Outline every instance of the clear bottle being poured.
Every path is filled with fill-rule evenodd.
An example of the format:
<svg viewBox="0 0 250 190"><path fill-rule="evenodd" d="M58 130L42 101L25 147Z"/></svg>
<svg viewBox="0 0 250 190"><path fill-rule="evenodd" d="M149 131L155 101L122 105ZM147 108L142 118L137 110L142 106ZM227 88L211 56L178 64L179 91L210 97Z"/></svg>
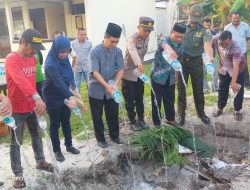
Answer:
<svg viewBox="0 0 250 190"><path fill-rule="evenodd" d="M10 127L14 130L17 128L15 121L15 119L11 116L3 116L3 119L6 125ZM0 105L0 109L2 109L4 105L4 104L1 100Z"/></svg>
<svg viewBox="0 0 250 190"><path fill-rule="evenodd" d="M170 53L171 55L171 53L172 52L167 49L165 49L162 53L162 55L164 58L170 65L175 71L182 71L182 66L178 60L179 59L171 59Z"/></svg>
<svg viewBox="0 0 250 190"><path fill-rule="evenodd" d="M5 115L7 116L3 116L3 120L7 126L8 126L13 129L16 141L16 143L20 146L21 146L20 143L17 138L16 131L17 127L15 122L15 118L14 120L13 116L9 116ZM0 109L2 109L4 105L4 104L1 100L0 105Z"/></svg>
<svg viewBox="0 0 250 190"><path fill-rule="evenodd" d="M46 130L47 128L47 122L44 116L39 116L37 115L38 122L41 129Z"/></svg>
<svg viewBox="0 0 250 190"><path fill-rule="evenodd" d="M109 80L108 82L110 86L112 86L114 89L112 93L112 96L116 103L120 104L121 106L122 102L122 97L121 93L117 88L115 85L115 81L113 80Z"/></svg>
<svg viewBox="0 0 250 190"><path fill-rule="evenodd" d="M149 83L149 79L144 73L140 74L138 74L138 69L137 68L133 70L133 73L140 78L140 80L144 81L143 82L148 84Z"/></svg>
<svg viewBox="0 0 250 190"><path fill-rule="evenodd" d="M242 86L241 85L237 83L238 89L238 91L237 92L233 92L233 90L231 90L232 94L232 98L235 99L239 92Z"/></svg>
<svg viewBox="0 0 250 190"><path fill-rule="evenodd" d="M203 62L205 66L207 73L211 75L214 73L214 69L213 65L210 60L209 56L205 53L203 53L202 56Z"/></svg>
<svg viewBox="0 0 250 190"><path fill-rule="evenodd" d="M77 105L75 108L71 108L71 110L76 116L80 116L81 118L81 112L79 108L78 107ZM67 99L65 99L64 102L68 107L69 105L69 100Z"/></svg>

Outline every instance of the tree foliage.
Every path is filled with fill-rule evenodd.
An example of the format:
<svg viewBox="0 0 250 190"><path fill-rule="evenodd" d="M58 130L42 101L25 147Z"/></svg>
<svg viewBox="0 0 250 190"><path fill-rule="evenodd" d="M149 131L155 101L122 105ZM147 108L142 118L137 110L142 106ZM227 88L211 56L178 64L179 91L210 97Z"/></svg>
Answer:
<svg viewBox="0 0 250 190"><path fill-rule="evenodd" d="M190 6L194 4L200 3L204 8L205 17L206 16L210 17L213 20L215 20L221 23L222 27L230 21L230 14L231 14L235 12L240 12L242 16L243 20L248 20L250 17L250 12L249 14L250 8L250 0L201 0L180 0L177 5L182 6L186 5Z"/></svg>

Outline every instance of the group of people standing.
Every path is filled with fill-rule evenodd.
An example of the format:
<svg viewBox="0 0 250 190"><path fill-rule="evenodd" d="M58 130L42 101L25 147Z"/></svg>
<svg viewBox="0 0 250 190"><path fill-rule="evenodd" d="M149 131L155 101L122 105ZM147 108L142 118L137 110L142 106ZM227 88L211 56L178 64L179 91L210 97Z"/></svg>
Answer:
<svg viewBox="0 0 250 190"><path fill-rule="evenodd" d="M144 57L148 49L149 36L154 27L154 19L147 17L140 17L137 31L127 38L125 57L123 57L121 49L117 47L123 29L115 23L109 23L105 32L103 41L94 47L88 39L85 29L78 29L78 38L71 43L69 39L59 33L55 33L53 43L44 63L45 79L41 73L42 56L40 52L43 48L41 35L37 30L29 29L23 32L18 50L8 55L6 59L6 76L10 102L8 106L13 108L13 116L17 124L16 134L18 141L22 142L23 129L26 122L31 136L32 144L38 169L53 172L53 166L45 161L37 116L43 115L47 110L50 122L50 132L51 140L56 159L61 162L65 160L61 150L58 129L62 126L66 149L73 154L80 154L79 150L73 146L72 141L70 121L71 109L77 108L77 100L73 94L79 93L82 79L86 80L90 107L96 140L99 146L103 148L109 147L104 135L104 127L102 116L104 110L108 126L109 136L114 143L122 144L119 134L119 123L118 119L119 107L113 96L114 92L118 90L120 85L125 102L125 106L130 122L130 130L137 131L149 128L144 119L144 105L143 101L144 91L144 82L139 78L144 72ZM186 84L190 75L196 111L198 116L204 124L209 124L210 120L204 111L204 87L206 82L202 56L204 52L208 55L209 61L214 65L215 73L214 77L215 81L214 90L218 90L218 110L214 113L214 117L223 114L223 109L226 105L230 86L237 95L234 101L234 116L237 121L242 120L242 106L244 90L244 79L249 86L249 74L247 80L246 49L243 45L250 35L245 24L239 20L241 14L237 13L233 14L232 24L228 25L222 33L212 36L212 31L205 26L212 21L208 19L203 20L204 12L201 5L197 4L190 8L188 24L176 23L171 30L170 35L161 39L157 49L150 77L153 90L151 95L152 101L152 115L154 127L162 127L161 105L163 101L166 123L175 126L183 126L185 122L185 111L187 107L186 96L186 90L180 74L164 57L162 53L167 50L172 60L177 59L181 63L184 80ZM11 167L15 175L14 188L21 188L26 186L23 176L23 170L21 166L20 149L15 137L13 129L11 135ZM175 86L177 82L178 92L178 109L179 121L176 123L174 106L175 100ZM219 68L216 64L215 56L217 51L219 59ZM7 107L0 111L4 114L11 112ZM69 60L70 53L73 59L72 67ZM219 84L215 83L219 75ZM88 110L83 105L83 111ZM241 37L244 32L245 37Z"/></svg>

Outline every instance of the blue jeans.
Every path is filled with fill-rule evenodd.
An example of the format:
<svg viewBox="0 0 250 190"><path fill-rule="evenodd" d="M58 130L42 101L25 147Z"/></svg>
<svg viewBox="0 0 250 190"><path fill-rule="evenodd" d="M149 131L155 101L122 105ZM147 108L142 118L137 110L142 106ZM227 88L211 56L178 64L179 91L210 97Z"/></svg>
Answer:
<svg viewBox="0 0 250 190"><path fill-rule="evenodd" d="M75 79L76 87L78 91L79 93L80 91L81 80L82 82L83 78L88 86L89 76L89 71L84 71L80 72L75 72Z"/></svg>
<svg viewBox="0 0 250 190"><path fill-rule="evenodd" d="M218 90L219 85L218 80L219 79L218 72L218 66L215 58L213 63L214 71L214 72L212 80L213 80L212 90ZM204 66L203 72L204 70L203 83L203 89L209 89L209 87L207 79L207 73L205 68Z"/></svg>

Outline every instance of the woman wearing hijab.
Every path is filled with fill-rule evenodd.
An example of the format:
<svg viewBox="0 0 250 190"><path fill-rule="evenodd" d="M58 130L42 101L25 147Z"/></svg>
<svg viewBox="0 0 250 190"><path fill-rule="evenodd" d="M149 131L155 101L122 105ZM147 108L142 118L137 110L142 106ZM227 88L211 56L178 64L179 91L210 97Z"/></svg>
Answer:
<svg viewBox="0 0 250 190"><path fill-rule="evenodd" d="M73 154L78 154L81 152L73 146L72 143L70 120L71 111L69 110L76 107L76 100L69 88L75 88L75 86L73 74L68 57L68 56L71 51L71 47L70 42L66 37L62 36L58 36L54 41L46 59L45 64L45 80L43 86L43 95L46 105L49 116L50 122L50 134L54 153L57 161L63 162L65 159L61 151L59 135L58 131L61 123L63 133L65 140L66 151L70 152ZM64 102L65 99L68 99L68 107Z"/></svg>

